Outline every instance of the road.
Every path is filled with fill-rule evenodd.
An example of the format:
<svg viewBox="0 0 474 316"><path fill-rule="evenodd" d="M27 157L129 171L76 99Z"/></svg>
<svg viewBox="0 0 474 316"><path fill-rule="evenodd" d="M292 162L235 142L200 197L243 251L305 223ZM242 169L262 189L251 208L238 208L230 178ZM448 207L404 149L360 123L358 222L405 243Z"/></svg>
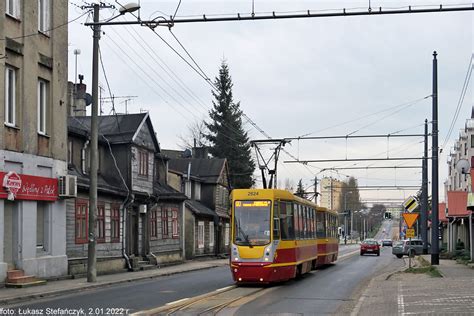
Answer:
<svg viewBox="0 0 474 316"><path fill-rule="evenodd" d="M7 307L26 309L39 309L56 308L83 309L87 312L102 314L109 308L122 308L128 313L152 309L179 300L188 299L224 288L228 288L234 285L228 267L220 267L211 269L184 273L154 279L138 281L97 289L91 289L84 291L52 298L36 300ZM247 302L242 306L233 307L238 315L245 315L259 313L267 313L287 311L307 313L315 309L327 312L335 311L343 302L351 299L351 295L364 280L370 277L378 270L389 264L395 257L390 254L391 248L383 249L380 257L372 256L361 257L357 254L335 264L315 271L298 280L287 282L282 285L265 288L264 295L252 302ZM359 250L358 245L341 246L340 252L341 256ZM384 225L386 232L389 232L391 223L387 221ZM382 239L382 230L377 238Z"/></svg>

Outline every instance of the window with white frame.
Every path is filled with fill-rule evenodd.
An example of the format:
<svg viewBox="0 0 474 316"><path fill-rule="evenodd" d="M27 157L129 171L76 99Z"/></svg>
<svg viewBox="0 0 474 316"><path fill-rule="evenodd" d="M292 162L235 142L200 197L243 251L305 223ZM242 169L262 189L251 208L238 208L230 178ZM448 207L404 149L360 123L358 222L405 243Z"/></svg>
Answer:
<svg viewBox="0 0 474 316"><path fill-rule="evenodd" d="M48 34L48 32L50 29L50 0L38 0L38 29L40 32Z"/></svg>
<svg viewBox="0 0 474 316"><path fill-rule="evenodd" d="M197 238L198 244L198 248L200 249L204 248L204 223L203 221L199 221L198 224L198 234Z"/></svg>
<svg viewBox="0 0 474 316"><path fill-rule="evenodd" d="M20 16L20 0L6 0L6 13L11 16L17 18L21 17Z"/></svg>
<svg viewBox="0 0 474 316"><path fill-rule="evenodd" d="M225 224L224 237L224 242L225 246L228 246L229 245L230 237L230 224L228 223Z"/></svg>
<svg viewBox="0 0 474 316"><path fill-rule="evenodd" d="M48 82L40 79L38 82L38 133L45 135L47 134L47 116L48 90Z"/></svg>
<svg viewBox="0 0 474 316"><path fill-rule="evenodd" d="M15 126L16 122L16 71L13 67L6 66L5 69L5 124L11 126Z"/></svg>
<svg viewBox="0 0 474 316"><path fill-rule="evenodd" d="M209 246L212 247L214 246L214 222L210 221L212 222L209 222Z"/></svg>

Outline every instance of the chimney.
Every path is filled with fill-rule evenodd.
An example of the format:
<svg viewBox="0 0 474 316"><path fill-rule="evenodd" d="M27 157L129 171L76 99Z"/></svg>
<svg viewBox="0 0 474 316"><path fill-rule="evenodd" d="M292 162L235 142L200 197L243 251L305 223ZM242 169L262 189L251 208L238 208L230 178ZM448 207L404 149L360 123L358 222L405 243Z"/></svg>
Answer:
<svg viewBox="0 0 474 316"><path fill-rule="evenodd" d="M80 82L77 84L71 83L73 82L68 82L68 97L69 103L68 112L68 116L86 116L86 112L87 100L88 96L86 92L86 85L82 81L84 77L83 75L79 75Z"/></svg>
<svg viewBox="0 0 474 316"><path fill-rule="evenodd" d="M209 158L209 148L204 146L202 147L193 147L193 151L192 156L194 158L201 158L205 159Z"/></svg>

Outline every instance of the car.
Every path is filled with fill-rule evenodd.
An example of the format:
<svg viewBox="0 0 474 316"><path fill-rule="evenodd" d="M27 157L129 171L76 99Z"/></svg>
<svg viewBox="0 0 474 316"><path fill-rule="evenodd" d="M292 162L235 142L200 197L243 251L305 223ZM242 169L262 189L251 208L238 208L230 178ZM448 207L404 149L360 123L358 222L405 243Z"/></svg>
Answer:
<svg viewBox="0 0 474 316"><path fill-rule="evenodd" d="M401 258L405 255L411 256L418 255L422 254L423 250L423 243L421 239L412 239L411 241L409 240L405 240L399 241L394 244L392 248L392 254L394 254L397 258ZM428 251L430 250L430 246L428 243Z"/></svg>
<svg viewBox="0 0 474 316"><path fill-rule="evenodd" d="M360 255L362 256L367 253L370 253L375 254L378 256L380 256L380 246L378 242L376 240L372 239L365 239L360 245Z"/></svg>
<svg viewBox="0 0 474 316"><path fill-rule="evenodd" d="M382 245L383 247L387 246L392 247L392 243L393 244L391 239L385 239L382 241Z"/></svg>

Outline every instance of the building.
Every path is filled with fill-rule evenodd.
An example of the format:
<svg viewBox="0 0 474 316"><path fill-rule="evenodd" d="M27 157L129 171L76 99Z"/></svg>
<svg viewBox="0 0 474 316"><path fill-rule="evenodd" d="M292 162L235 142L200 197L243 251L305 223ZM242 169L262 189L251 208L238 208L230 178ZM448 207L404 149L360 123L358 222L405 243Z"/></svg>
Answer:
<svg viewBox="0 0 474 316"><path fill-rule="evenodd" d="M165 151L166 154L175 158L170 160L168 176L170 185L187 195L185 218L185 244L186 260L197 256L210 255L227 255L229 251L230 225L229 184L227 159L209 158L205 149L201 148L194 148L193 153L187 151L185 155L180 157L173 151Z"/></svg>
<svg viewBox="0 0 474 316"><path fill-rule="evenodd" d="M460 132L459 137L450 153L448 160L448 178L445 184L446 217L447 221L447 249L450 253L458 249L461 243L465 251L470 251L471 256L471 260L474 259L474 252L472 246L474 242L473 227L473 218L472 211L474 207L472 196L473 187L472 183L473 179L474 163L474 115L467 120L464 128Z"/></svg>
<svg viewBox="0 0 474 316"><path fill-rule="evenodd" d="M344 206L340 205L342 190L342 182L331 177L325 177L321 179L320 186L321 193L320 198L320 206L333 210L342 211Z"/></svg>
<svg viewBox="0 0 474 316"><path fill-rule="evenodd" d="M168 186L166 177L167 161L160 155L160 148L148 113L104 116L99 116L99 160L98 183L98 209L96 226L98 273L115 272L123 269L136 270L145 265L155 265L183 260L184 255L183 222L184 204L185 196ZM89 191L89 136L91 117L78 115L68 117L69 137L69 173L77 177L78 189L78 197L67 202L67 250L70 274L81 274L86 272L88 227L87 222ZM76 113L83 113L82 108L84 103L74 102ZM84 90L79 86L77 91Z"/></svg>
<svg viewBox="0 0 474 316"><path fill-rule="evenodd" d="M67 274L65 200L59 199L58 186L58 178L66 174L67 137L66 130L67 56L68 34L67 30L68 2L57 1L53 7L48 0L38 5L38 1L9 0L0 2L0 59L3 69L0 79L0 98L5 102L0 111L0 116L3 123L0 128L0 177L3 184L0 189L0 283L5 282L8 269L21 269L27 274L43 278L48 277L61 276Z"/></svg>

